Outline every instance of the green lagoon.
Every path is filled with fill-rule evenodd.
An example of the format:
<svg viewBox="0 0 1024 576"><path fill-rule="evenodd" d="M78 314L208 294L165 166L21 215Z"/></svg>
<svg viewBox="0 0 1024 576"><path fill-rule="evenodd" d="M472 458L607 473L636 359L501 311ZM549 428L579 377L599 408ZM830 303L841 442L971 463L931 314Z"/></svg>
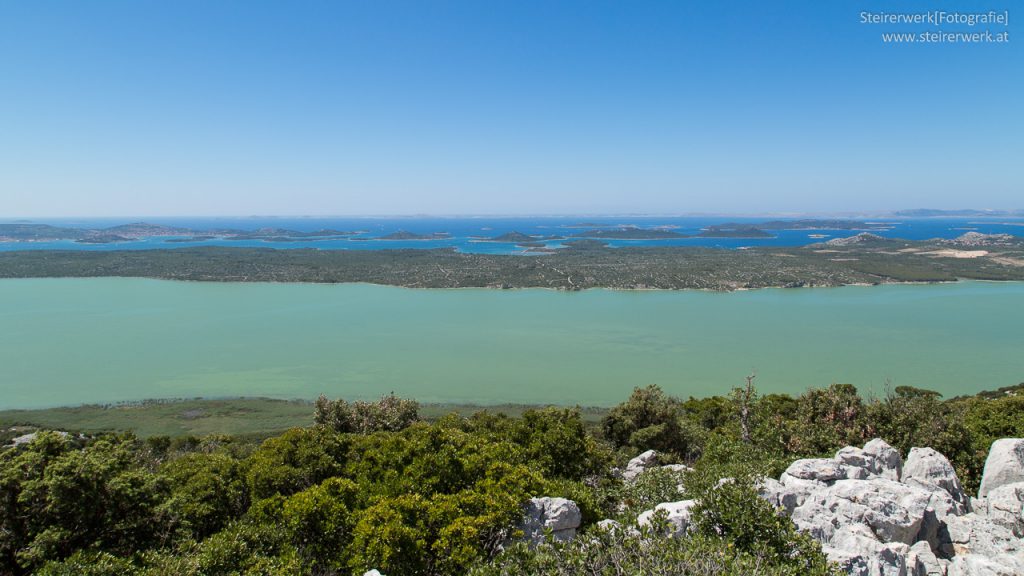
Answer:
<svg viewBox="0 0 1024 576"><path fill-rule="evenodd" d="M580 293L539 290L422 290L366 285L191 283L139 279L137 278L0 280L0 410L161 398L258 396L313 399L322 392L332 397L371 398L390 391L426 402L612 405L623 400L634 386L656 383L675 394L700 396L725 392L754 370L762 392L795 392L836 382L854 383L862 392L883 394L887 383L932 388L950 397L1024 382L1024 283L963 283L808 289L771 289L734 293L589 290Z"/></svg>

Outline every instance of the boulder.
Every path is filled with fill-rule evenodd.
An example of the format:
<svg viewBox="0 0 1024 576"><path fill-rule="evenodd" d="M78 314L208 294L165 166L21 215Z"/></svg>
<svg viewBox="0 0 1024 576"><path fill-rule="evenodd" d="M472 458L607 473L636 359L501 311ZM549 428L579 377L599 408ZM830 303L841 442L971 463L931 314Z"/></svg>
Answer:
<svg viewBox="0 0 1024 576"><path fill-rule="evenodd" d="M1003 554L1017 555L1024 550L1021 541L1008 529L993 522L989 518L972 513L961 516L950 516L945 519L944 525L948 535L948 543L943 543L940 552L946 556L960 556L970 554L977 554L991 558Z"/></svg>
<svg viewBox="0 0 1024 576"><path fill-rule="evenodd" d="M804 503L811 490L800 487L791 487L784 485L779 481L772 478L765 478L759 483L757 487L759 495L777 508L783 509L787 515L792 515L794 509Z"/></svg>
<svg viewBox="0 0 1024 576"><path fill-rule="evenodd" d="M658 453L654 450L649 450L642 453L629 461L623 474L623 479L627 481L633 481L638 475L644 471L657 466L658 462Z"/></svg>
<svg viewBox="0 0 1024 576"><path fill-rule="evenodd" d="M997 487L989 492L985 502L985 509L987 517L994 523L1008 529L1017 537L1024 537L1024 482L1018 482Z"/></svg>
<svg viewBox="0 0 1024 576"><path fill-rule="evenodd" d="M676 536L683 536L689 529L691 522L691 509L696 504L696 500L683 500L683 501L658 504L654 509L645 511L638 516L637 523L640 526L650 526L655 513L659 511L665 511L671 535Z"/></svg>
<svg viewBox="0 0 1024 576"><path fill-rule="evenodd" d="M953 467L945 456L931 448L922 448L914 447L910 451L907 459L902 468L901 480L905 483L911 484L915 482L925 484L931 484L947 492L952 498L965 511L969 510L970 500L964 491Z"/></svg>
<svg viewBox="0 0 1024 576"><path fill-rule="evenodd" d="M660 469L676 473L686 473L692 471L692 468L682 464L668 464L660 466Z"/></svg>
<svg viewBox="0 0 1024 576"><path fill-rule="evenodd" d="M907 572L908 576L945 576L948 561L939 559L934 553L930 546L927 542L921 541L910 547L907 557Z"/></svg>
<svg viewBox="0 0 1024 576"><path fill-rule="evenodd" d="M364 573L363 576L383 576L379 571L375 569L372 569Z"/></svg>
<svg viewBox="0 0 1024 576"><path fill-rule="evenodd" d="M802 480L811 480L826 483L830 483L847 477L847 473L846 466L834 459L816 458L814 459L801 459L794 462L787 468L784 474Z"/></svg>
<svg viewBox="0 0 1024 576"><path fill-rule="evenodd" d="M899 452L880 438L876 438L866 443L863 449L863 453L874 458L876 468L873 473L891 480L900 480L901 476L903 463Z"/></svg>
<svg viewBox="0 0 1024 576"><path fill-rule="evenodd" d="M965 554L953 558L947 570L947 576L1019 576L1024 573L1024 565L1018 559L1002 555L991 558L976 554Z"/></svg>
<svg viewBox="0 0 1024 576"><path fill-rule="evenodd" d="M575 502L564 498L546 497L530 499L525 506L523 519L519 527L523 533L523 537L531 546L544 542L546 530L550 530L554 539L558 541L568 541L575 537L576 530L580 525L582 518L580 510Z"/></svg>
<svg viewBox="0 0 1024 576"><path fill-rule="evenodd" d="M797 526L823 542L831 542L836 531L841 527L853 524L863 524L869 527L877 539L882 542L912 544L918 540L932 496L926 491L883 478L878 477L866 480L838 480L833 485L810 494L804 504L794 510L792 517Z"/></svg>
<svg viewBox="0 0 1024 576"><path fill-rule="evenodd" d="M870 528L862 524L851 524L837 530L829 546L833 556L838 560L849 564L854 570L848 574L862 574L866 576L907 576L907 555L910 548L905 544L882 543L878 540Z"/></svg>
<svg viewBox="0 0 1024 576"><path fill-rule="evenodd" d="M983 475L979 491L979 498L984 498L994 489L1004 485L1020 482L1024 482L1024 439L1015 438L997 439L992 445L985 463Z"/></svg>

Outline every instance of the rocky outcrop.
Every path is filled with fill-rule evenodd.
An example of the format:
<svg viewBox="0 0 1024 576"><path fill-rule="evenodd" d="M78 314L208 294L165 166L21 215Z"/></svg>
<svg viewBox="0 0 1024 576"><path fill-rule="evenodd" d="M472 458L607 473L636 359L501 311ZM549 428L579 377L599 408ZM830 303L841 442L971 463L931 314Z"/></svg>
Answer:
<svg viewBox="0 0 1024 576"><path fill-rule="evenodd" d="M982 246L1006 246L1015 244L1018 240L1015 236L1008 234L986 234L973 231L969 231L954 239L943 240L942 243L973 247Z"/></svg>
<svg viewBox="0 0 1024 576"><path fill-rule="evenodd" d="M637 523L640 527L647 526L651 526L655 515L660 511L665 513L670 533L675 536L681 536L686 534L691 524L691 510L696 503L696 500L684 500L677 502L663 503L659 504L653 509L645 511L638 516Z"/></svg>
<svg viewBox="0 0 1024 576"><path fill-rule="evenodd" d="M545 541L547 531L551 532L552 537L557 541L567 541L575 537L576 531L580 526L582 518L580 510L575 502L564 498L548 497L540 497L529 500L525 506L523 519L519 527L523 534L523 539L533 546Z"/></svg>
<svg viewBox="0 0 1024 576"><path fill-rule="evenodd" d="M1008 529L1017 537L1024 537L1024 481L1000 486L990 491L986 499L982 501L988 518L994 523Z"/></svg>
<svg viewBox="0 0 1024 576"><path fill-rule="evenodd" d="M939 576L1024 574L1024 440L1004 439L992 444L978 500L966 495L953 467L946 457L931 448L912 448L904 464L898 452L879 438L862 447L845 447L832 458L795 460L778 479L766 479L758 486L761 495L791 517L797 527L820 541L829 559L839 564L846 573L867 576Z"/></svg>
<svg viewBox="0 0 1024 576"><path fill-rule="evenodd" d="M984 498L994 489L1004 485L1020 482L1024 482L1024 439L1009 438L997 440L992 444L985 465L982 480L979 491L979 498Z"/></svg>
<svg viewBox="0 0 1024 576"><path fill-rule="evenodd" d="M833 246L850 246L874 242L882 241L886 240L881 236L866 232L858 233L860 234L845 238L838 238L827 241L824 245Z"/></svg>
<svg viewBox="0 0 1024 576"><path fill-rule="evenodd" d="M632 481L643 472L658 465L658 453L654 450L647 450L629 461L622 475L624 480L628 481Z"/></svg>
<svg viewBox="0 0 1024 576"><path fill-rule="evenodd" d="M945 456L930 448L915 448L911 449L901 475L901 482L908 484L918 486L930 491L944 490L961 507L963 512L969 511L970 505L970 499L964 492L953 466Z"/></svg>

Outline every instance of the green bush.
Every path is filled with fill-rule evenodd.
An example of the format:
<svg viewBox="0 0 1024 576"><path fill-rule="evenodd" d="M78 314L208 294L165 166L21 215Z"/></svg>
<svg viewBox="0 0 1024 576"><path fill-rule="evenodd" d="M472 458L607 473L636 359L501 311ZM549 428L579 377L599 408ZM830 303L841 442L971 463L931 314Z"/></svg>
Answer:
<svg viewBox="0 0 1024 576"><path fill-rule="evenodd" d="M171 489L171 497L163 506L163 511L195 539L202 539L220 530L228 523L240 517L249 508L249 495L242 463L227 454L214 454L194 453L172 460L164 465L161 470L168 479Z"/></svg>
<svg viewBox="0 0 1024 576"><path fill-rule="evenodd" d="M359 433L363 434L384 431L394 432L404 429L419 420L418 413L419 405L416 401L399 398L393 394L383 396L379 402L358 402L350 403L342 399L332 401L322 395L317 400L315 404L314 420L316 424L338 433Z"/></svg>
<svg viewBox="0 0 1024 576"><path fill-rule="evenodd" d="M352 511L355 507L358 486L349 480L338 478L331 478L318 485L293 495L283 502L282 524L302 563L313 573L317 574L339 569L347 564L354 523Z"/></svg>
<svg viewBox="0 0 1024 576"><path fill-rule="evenodd" d="M296 428L276 437L266 440L248 459L247 481L252 499L256 500L269 497L275 494L289 495L306 489L340 473L345 457L347 445L343 437L325 430Z"/></svg>
<svg viewBox="0 0 1024 576"><path fill-rule="evenodd" d="M825 562L789 563L773 563L739 550L722 539L700 535L683 538L664 537L658 529L644 529L636 532L622 529L595 529L567 543L550 542L533 549L522 543L511 547L489 563L477 565L468 573L472 576L571 576L587 575L600 576L648 576L658 574L681 576L832 576L836 574Z"/></svg>
<svg viewBox="0 0 1024 576"><path fill-rule="evenodd" d="M160 505L169 490L166 479L145 469L139 455L140 443L131 435L103 437L79 449L72 440L55 433L43 432L26 447L0 453L0 542L0 573L18 574L40 567L49 561L65 559L82 550L127 555L160 543L169 535L169 522L160 512Z"/></svg>
<svg viewBox="0 0 1024 576"><path fill-rule="evenodd" d="M704 428L684 417L683 404L677 399L666 395L661 388L654 384L643 388L636 388L627 401L611 409L602 422L603 436L617 448L626 449L635 454L650 449L684 460L690 459L699 453L702 445Z"/></svg>

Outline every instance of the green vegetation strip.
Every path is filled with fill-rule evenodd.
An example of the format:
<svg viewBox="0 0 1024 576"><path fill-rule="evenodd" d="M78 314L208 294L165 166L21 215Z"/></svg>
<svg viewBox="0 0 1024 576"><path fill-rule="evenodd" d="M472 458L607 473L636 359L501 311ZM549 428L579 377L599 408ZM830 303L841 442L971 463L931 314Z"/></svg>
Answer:
<svg viewBox="0 0 1024 576"><path fill-rule="evenodd" d="M546 287L571 290L601 287L627 289L695 289L728 290L768 287L829 286L891 282L935 282L962 279L999 280L1024 280L1024 241L1017 239L974 247L941 240L923 242L885 239L863 234L853 241L788 248L755 248L740 250L687 247L646 247L606 248L596 241L581 240L571 247L532 257L459 253L450 249L426 250L288 250L211 247L126 251L13 251L0 253L0 278L79 277L140 277L194 281L359 282L421 288L485 287L500 288Z"/></svg>

